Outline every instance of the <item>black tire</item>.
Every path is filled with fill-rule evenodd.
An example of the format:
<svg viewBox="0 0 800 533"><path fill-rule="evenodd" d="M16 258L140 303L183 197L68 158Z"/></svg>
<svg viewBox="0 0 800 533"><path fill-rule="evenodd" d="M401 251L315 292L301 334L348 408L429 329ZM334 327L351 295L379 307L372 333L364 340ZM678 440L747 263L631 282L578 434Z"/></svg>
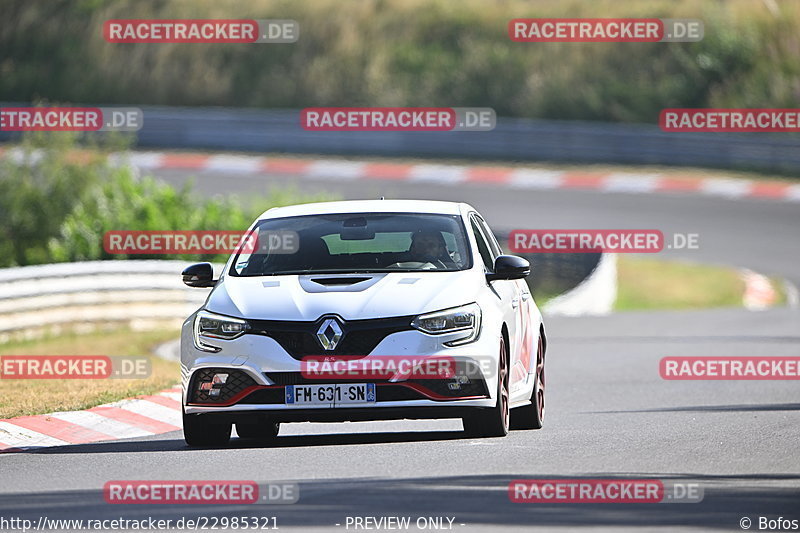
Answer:
<svg viewBox="0 0 800 533"><path fill-rule="evenodd" d="M530 404L522 407L516 408L511 411L511 429L516 430L524 430L539 429L543 428L545 403L545 374L543 342L540 336L538 345L536 375L533 389L531 395Z"/></svg>
<svg viewBox="0 0 800 533"><path fill-rule="evenodd" d="M183 430L185 442L190 446L197 447L201 447L222 446L227 444L230 438L232 427L232 423L210 423L207 418L201 415L187 415L183 412Z"/></svg>
<svg viewBox="0 0 800 533"><path fill-rule="evenodd" d="M236 431L239 437L243 439L252 439L264 442L274 440L278 435L280 423L276 422L271 422L267 421L262 423L236 423Z"/></svg>
<svg viewBox="0 0 800 533"><path fill-rule="evenodd" d="M492 408L486 408L478 410L473 414L462 419L465 432L470 436L479 437L502 437L508 434L510 425L508 375L508 358L505 340L501 337L498 366L498 385L496 406Z"/></svg>

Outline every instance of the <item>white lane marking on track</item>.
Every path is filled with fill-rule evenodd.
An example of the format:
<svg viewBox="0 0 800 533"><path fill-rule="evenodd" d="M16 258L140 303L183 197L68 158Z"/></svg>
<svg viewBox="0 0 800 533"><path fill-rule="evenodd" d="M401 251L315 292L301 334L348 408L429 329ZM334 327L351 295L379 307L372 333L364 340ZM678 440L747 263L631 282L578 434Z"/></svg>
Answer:
<svg viewBox="0 0 800 533"><path fill-rule="evenodd" d="M41 446L58 446L69 445L70 443L53 437L18 426L8 422L0 422L0 442L16 447Z"/></svg>
<svg viewBox="0 0 800 533"><path fill-rule="evenodd" d="M98 432L103 433L115 438L127 438L153 435L153 433L126 423L103 416L94 412L82 411L75 411L73 412L61 412L53 413L48 416L69 422Z"/></svg>

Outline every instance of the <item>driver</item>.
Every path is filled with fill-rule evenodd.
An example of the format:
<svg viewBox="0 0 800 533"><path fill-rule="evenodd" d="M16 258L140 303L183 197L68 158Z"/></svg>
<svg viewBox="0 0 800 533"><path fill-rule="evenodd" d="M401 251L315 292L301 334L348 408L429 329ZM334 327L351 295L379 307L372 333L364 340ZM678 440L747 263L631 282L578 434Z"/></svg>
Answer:
<svg viewBox="0 0 800 533"><path fill-rule="evenodd" d="M434 264L439 264L446 268L454 267L454 263L447 250L446 244L441 232L433 230L419 230L412 235L412 241L409 250L409 254L412 260L428 262Z"/></svg>

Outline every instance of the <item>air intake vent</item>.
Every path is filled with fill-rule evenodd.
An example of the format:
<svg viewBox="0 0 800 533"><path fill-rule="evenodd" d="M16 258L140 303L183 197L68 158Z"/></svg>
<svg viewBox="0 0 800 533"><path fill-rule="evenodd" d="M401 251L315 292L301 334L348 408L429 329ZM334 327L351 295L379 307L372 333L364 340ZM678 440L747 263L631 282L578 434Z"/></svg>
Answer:
<svg viewBox="0 0 800 533"><path fill-rule="evenodd" d="M321 285L328 286L332 286L351 285L372 279L369 277L328 277L326 278L311 278L311 281Z"/></svg>

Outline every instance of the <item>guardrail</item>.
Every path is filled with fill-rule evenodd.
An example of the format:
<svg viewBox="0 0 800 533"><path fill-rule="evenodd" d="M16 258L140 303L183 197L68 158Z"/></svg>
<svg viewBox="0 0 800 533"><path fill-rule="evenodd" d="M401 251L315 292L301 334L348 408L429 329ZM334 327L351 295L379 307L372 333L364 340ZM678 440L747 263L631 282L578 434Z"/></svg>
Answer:
<svg viewBox="0 0 800 533"><path fill-rule="evenodd" d="M588 164L611 163L646 165L692 166L756 170L775 172L792 172L800 170L800 136L788 134L666 133L654 125L498 118L496 128L489 132L314 132L301 129L298 110L277 110L222 108L143 107L145 125L138 133L138 146L164 148L404 157L446 157L524 161L546 161ZM0 132L0 142L19 137L16 133ZM21 105L0 103L0 107Z"/></svg>
<svg viewBox="0 0 800 533"><path fill-rule="evenodd" d="M99 261L42 265L13 268L0 270L0 343L57 334L67 331L85 332L111 325L123 324L135 329L152 329L156 327L177 327L204 302L209 291L189 288L182 283L179 272L189 264L182 261L137 260L133 261Z"/></svg>

